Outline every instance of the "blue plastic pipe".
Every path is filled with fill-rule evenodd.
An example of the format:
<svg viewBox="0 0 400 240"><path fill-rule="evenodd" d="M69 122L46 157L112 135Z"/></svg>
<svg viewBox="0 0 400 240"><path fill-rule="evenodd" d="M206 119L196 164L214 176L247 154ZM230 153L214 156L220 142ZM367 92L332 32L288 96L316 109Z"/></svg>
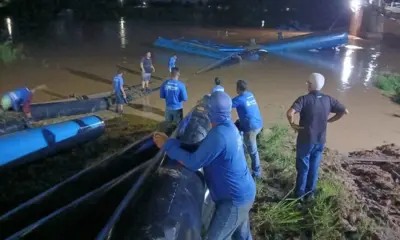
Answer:
<svg viewBox="0 0 400 240"><path fill-rule="evenodd" d="M324 48L331 48L345 44L348 42L348 32L324 32L322 33L314 33L308 34L286 39L280 41L276 41L268 44L262 45L261 49L270 52L289 51L300 50L304 50Z"/></svg>
<svg viewBox="0 0 400 240"><path fill-rule="evenodd" d="M92 140L104 133L105 125L102 119L97 116L89 116L82 118L68 121L49 125L43 127L26 130L6 135L0 137L0 147L1 151L0 156L0 167L11 167L29 162L41 158L45 157L62 149L69 148L74 145Z"/></svg>
<svg viewBox="0 0 400 240"><path fill-rule="evenodd" d="M207 45L203 43L198 43L180 40L171 40L159 37L154 43L153 46L160 47L170 49L176 51L188 53L197 55L207 57L218 59L222 59L228 57L233 53L237 51L238 53L242 51L242 48L235 47L231 49L233 51L227 51L226 45L221 52L219 48L218 48L213 45Z"/></svg>

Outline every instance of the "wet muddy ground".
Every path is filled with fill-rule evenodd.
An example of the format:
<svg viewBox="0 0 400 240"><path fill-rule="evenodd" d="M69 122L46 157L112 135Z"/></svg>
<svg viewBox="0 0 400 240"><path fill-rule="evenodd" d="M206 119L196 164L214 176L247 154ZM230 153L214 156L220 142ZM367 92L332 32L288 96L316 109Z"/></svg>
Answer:
<svg viewBox="0 0 400 240"><path fill-rule="evenodd" d="M133 115L126 115L117 118L113 112L104 111L97 114L106 120L106 131L102 136L95 140L72 148L64 151L54 156L39 160L28 165L15 168L11 170L3 170L0 175L0 215L37 195L60 182L68 178L87 167L100 161L109 155L129 144L149 134L157 129L165 129L166 125L153 120ZM42 124L52 123L56 120L53 120ZM57 120L67 120L67 118Z"/></svg>
<svg viewBox="0 0 400 240"><path fill-rule="evenodd" d="M330 150L326 151L322 167L324 174L334 174L338 181L344 184L346 190L346 198L342 201L349 201L342 204L341 213L341 220L344 227L344 231L349 232L355 231L355 226L361 221L369 221L375 225L377 225L369 239L397 239L400 235L400 187L399 183L400 179L400 148L398 145L388 144L376 148L372 150L365 150L350 153L348 157L342 155L335 151Z"/></svg>

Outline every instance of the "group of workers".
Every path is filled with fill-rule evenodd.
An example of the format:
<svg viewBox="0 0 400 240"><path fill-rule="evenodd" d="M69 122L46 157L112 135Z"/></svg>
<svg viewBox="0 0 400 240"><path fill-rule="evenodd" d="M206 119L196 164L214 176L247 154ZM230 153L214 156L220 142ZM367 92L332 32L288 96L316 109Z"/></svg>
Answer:
<svg viewBox="0 0 400 240"><path fill-rule="evenodd" d="M205 239L212 240L233 239L248 240L252 239L250 228L249 213L255 200L256 192L255 179L262 178L262 170L257 145L257 136L263 128L263 121L254 95L250 92L246 81L238 80L236 84L237 96L232 99L225 91L219 78L215 78L215 86L212 90L208 104L208 116L212 124L212 128L195 152L189 152L181 148L178 139L170 139L163 133L155 133L153 138L157 146L165 150L168 156L194 171L203 168L205 180L216 208L206 235ZM345 106L335 99L321 92L325 82L324 76L318 73L312 73L307 82L309 94L299 97L287 111L287 118L291 126L298 134L296 146L296 165L297 175L295 187L295 197L300 202L312 200L316 192L319 167L326 141L327 124L336 121L349 112ZM183 83L179 81L179 69L175 67L171 72L171 79L164 82L160 90L160 97L166 100L166 121L182 120L181 114L176 118L171 118L167 112L179 105L179 111L182 112L182 103L187 101L187 93ZM232 108L236 108L239 120L233 123L231 116ZM251 172L246 164L245 149L251 157ZM294 117L297 112L300 116L300 122L296 125ZM329 118L330 113L334 113L333 117Z"/></svg>
<svg viewBox="0 0 400 240"><path fill-rule="evenodd" d="M216 209L206 236L208 240L236 239L247 240L252 239L250 230L249 213L255 200L256 192L255 179L262 178L262 170L257 145L257 136L263 128L263 120L255 96L249 90L247 81L238 80L236 84L237 96L232 99L225 91L219 78L214 78L215 85L210 94L208 105L208 116L212 125L211 129L196 151L189 152L181 148L178 140L170 138L163 133L155 133L153 139L157 146L165 150L168 156L194 171L203 168L205 180L212 198L216 205ZM318 73L312 73L308 80L308 94L299 97L287 111L287 118L291 127L298 133L296 148L296 165L297 175L295 187L296 198L300 201L312 199L316 191L319 167L326 141L327 124L336 121L349 112L346 107L337 100L321 92L325 82L324 76ZM166 104L165 117L167 121L181 122L183 115L183 103L189 100L185 84L179 80L180 70L176 66L177 55L170 57L168 68L171 77L163 83L160 89L160 98L164 99ZM22 88L5 94L1 99L1 109L19 111L22 107L28 118L31 118L30 107L32 95L38 88L32 89ZM150 51L142 59L140 65L142 72L142 92L150 92L149 85L151 75L155 70L152 61ZM122 113L122 107L126 100L126 95L123 85L123 72L119 71L114 78L113 84L118 112ZM236 108L239 117L238 121L233 122L231 116L232 108ZM251 172L246 164L245 149L251 157ZM294 116L297 112L300 116L300 122L296 125ZM331 113L336 114L329 119Z"/></svg>

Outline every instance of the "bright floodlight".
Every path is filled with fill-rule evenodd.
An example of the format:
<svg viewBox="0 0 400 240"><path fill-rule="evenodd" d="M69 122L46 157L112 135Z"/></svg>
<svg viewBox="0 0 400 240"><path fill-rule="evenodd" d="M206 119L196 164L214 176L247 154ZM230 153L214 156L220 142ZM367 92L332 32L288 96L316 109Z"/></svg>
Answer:
<svg viewBox="0 0 400 240"><path fill-rule="evenodd" d="M353 12L357 12L361 7L361 0L350 0L350 8Z"/></svg>

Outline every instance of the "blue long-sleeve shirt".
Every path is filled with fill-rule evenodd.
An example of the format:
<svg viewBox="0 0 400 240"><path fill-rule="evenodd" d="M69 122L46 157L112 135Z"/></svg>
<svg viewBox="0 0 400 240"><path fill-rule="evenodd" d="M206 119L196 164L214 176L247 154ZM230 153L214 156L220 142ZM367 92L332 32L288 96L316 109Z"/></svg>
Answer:
<svg viewBox="0 0 400 240"><path fill-rule="evenodd" d="M176 58L175 57L171 57L169 60L168 67L169 65L169 70L170 70L176 66Z"/></svg>
<svg viewBox="0 0 400 240"><path fill-rule="evenodd" d="M23 104L31 98L32 94L32 92L27 88L19 88L15 90L7 93L5 94L8 95L11 99L12 107L14 111L19 111L19 110Z"/></svg>
<svg viewBox="0 0 400 240"><path fill-rule="evenodd" d="M240 123L240 127L242 131L247 132L253 130L259 129L263 127L263 122L261 114L258 105L254 96L251 92L247 91L232 99L232 108L236 108L239 117Z"/></svg>
<svg viewBox="0 0 400 240"><path fill-rule="evenodd" d="M178 110L183 108L183 102L186 102L188 99L187 90L186 92L186 87L181 81L173 79L172 79L165 81L162 85L160 89L160 98L166 99L165 100L166 104L166 108L169 110Z"/></svg>
<svg viewBox="0 0 400 240"><path fill-rule="evenodd" d="M192 153L180 148L180 142L175 139L170 139L165 143L164 148L167 154L170 158L181 162L189 169L196 170L203 168L206 183L210 191L210 194L214 202L225 201L231 201L238 206L254 201L256 192L256 185L247 166L241 136L233 122L229 120L212 128L197 150Z"/></svg>

